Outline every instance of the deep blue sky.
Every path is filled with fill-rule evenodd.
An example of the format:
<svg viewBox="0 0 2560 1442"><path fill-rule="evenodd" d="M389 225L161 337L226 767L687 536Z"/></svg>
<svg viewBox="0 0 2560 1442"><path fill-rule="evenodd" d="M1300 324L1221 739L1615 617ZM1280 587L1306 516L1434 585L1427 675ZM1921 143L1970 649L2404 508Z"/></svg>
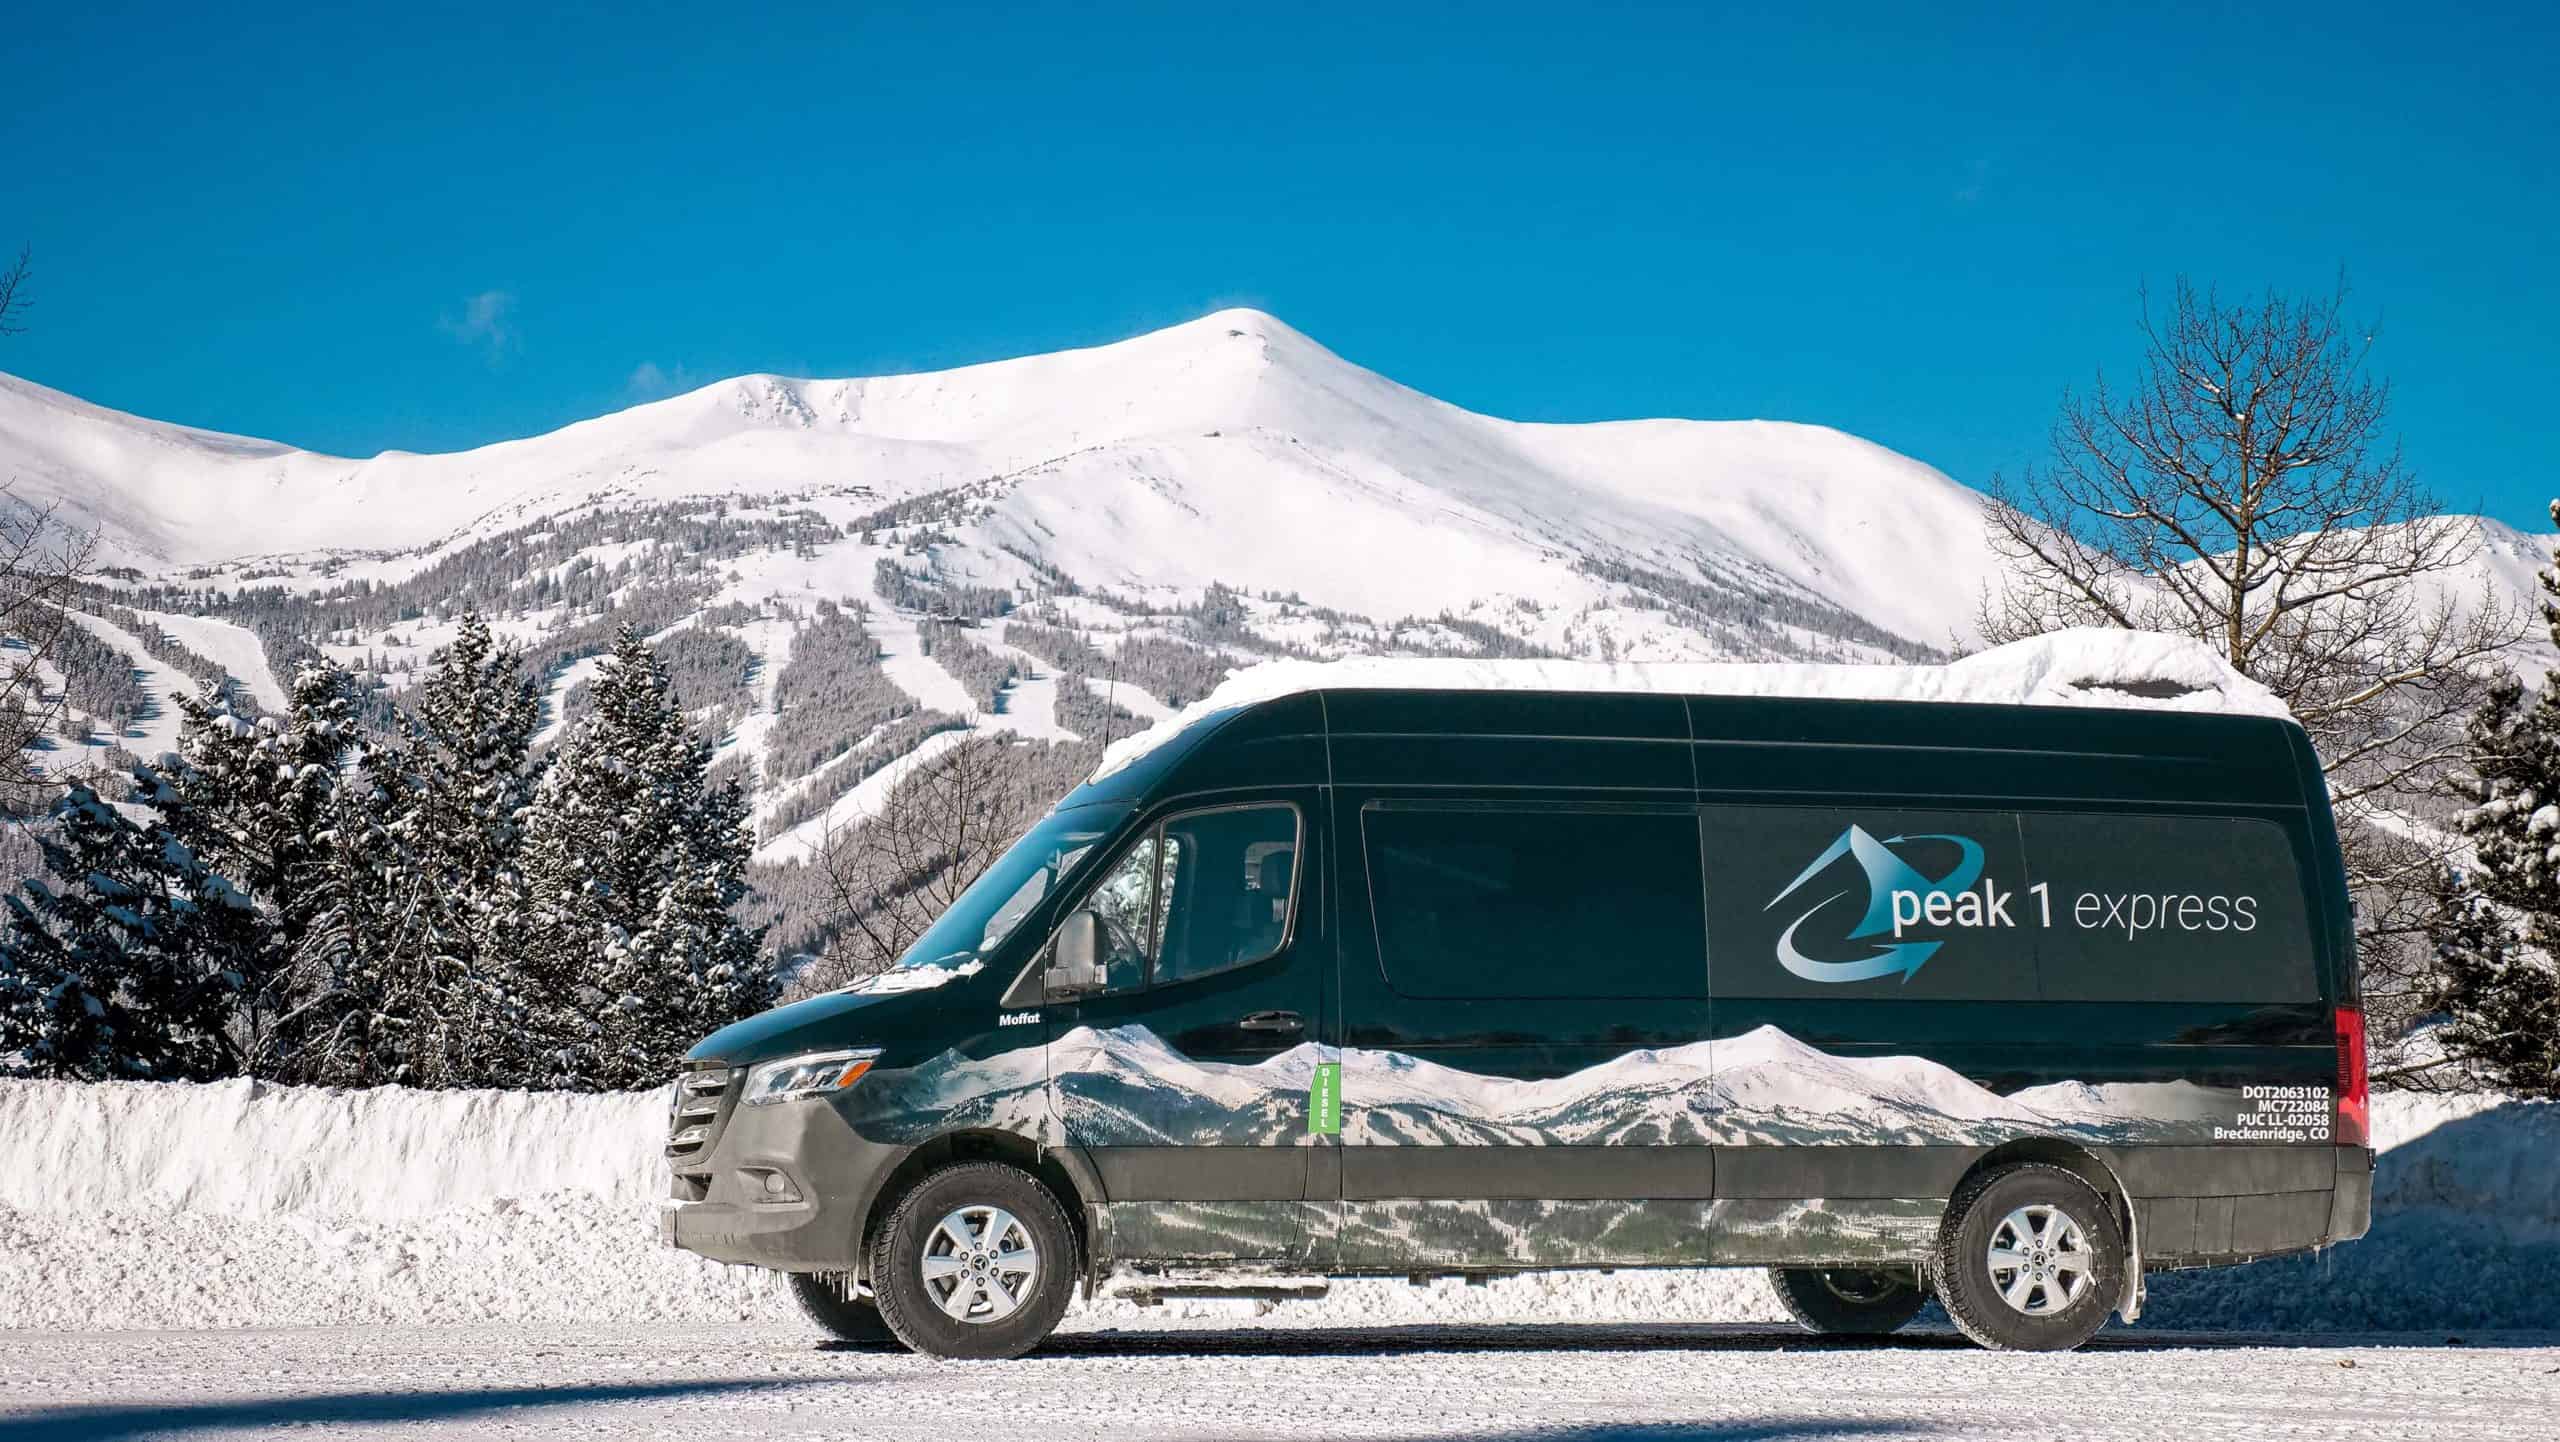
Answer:
<svg viewBox="0 0 2560 1442"><path fill-rule="evenodd" d="M839 3L798 10L686 7L643 20L525 7L361 17L354 7L243 19L231 6L43 6L14 17L0 121L0 241L37 250L31 333L0 342L0 367L123 409L345 453L455 447L539 430L731 372L849 375L932 367L1111 339L1237 302L1267 308L1357 362L1465 406L1526 419L1767 416L1840 425L1975 481L2038 453L2060 388L2133 358L2137 285L2186 274L2233 289L2321 290L2345 268L2400 390L2396 421L2423 473L2449 501L2537 527L2560 480L2549 459L2560 368L2558 27L2545 6L2206 6L2155 16L2044 4L1953 19L1928 6L1845 6L1820 19L1671 7L1254 7L1090 10Z"/></svg>

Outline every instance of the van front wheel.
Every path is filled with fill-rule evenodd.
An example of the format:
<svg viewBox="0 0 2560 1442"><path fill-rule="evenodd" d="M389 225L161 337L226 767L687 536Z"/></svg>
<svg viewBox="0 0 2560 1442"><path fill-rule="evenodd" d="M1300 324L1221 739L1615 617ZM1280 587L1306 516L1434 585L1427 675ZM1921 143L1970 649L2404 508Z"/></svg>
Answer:
<svg viewBox="0 0 2560 1442"><path fill-rule="evenodd" d="M881 1316L891 1331L916 1351L948 1359L997 1359L1022 1355L1048 1336L1066 1311L1079 1269L1074 1232L1054 1196L1040 1181L1018 1168L993 1161L951 1165L931 1174L901 1201L872 1241L868 1272Z"/></svg>
<svg viewBox="0 0 2560 1442"><path fill-rule="evenodd" d="M863 1350L894 1347L899 1341L883 1321L872 1297L857 1293L850 1275L842 1273L788 1273L789 1288L803 1315L837 1340Z"/></svg>
<svg viewBox="0 0 2560 1442"><path fill-rule="evenodd" d="M2061 1351L2076 1348L2093 1336L2116 1306L2123 1286L2128 1253L2122 1226L2110 1200L2072 1171L2046 1163L2019 1163L1993 1169L1967 1181L1958 1190L1942 1223L1932 1282L1951 1319L1972 1341L1997 1350Z"/></svg>
<svg viewBox="0 0 2560 1442"><path fill-rule="evenodd" d="M1911 1321L1924 1307L1928 1295L1915 1276L1891 1271L1845 1268L1771 1268L1770 1279L1782 1304L1804 1331L1828 1335L1881 1335L1893 1332Z"/></svg>

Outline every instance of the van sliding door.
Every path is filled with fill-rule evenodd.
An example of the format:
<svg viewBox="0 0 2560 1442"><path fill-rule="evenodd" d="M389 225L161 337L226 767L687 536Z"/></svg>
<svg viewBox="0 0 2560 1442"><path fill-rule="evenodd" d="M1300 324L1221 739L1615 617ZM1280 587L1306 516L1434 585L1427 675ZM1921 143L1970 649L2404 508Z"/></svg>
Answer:
<svg viewBox="0 0 2560 1442"><path fill-rule="evenodd" d="M1336 1259L1350 1269L1588 1265L1696 1260L1713 1181L1711 1153L1685 1115L1676 1077L1704 1069L1708 1014L1695 807L1685 803L1454 799L1343 788L1336 796L1337 853L1343 861L1340 1215Z"/></svg>

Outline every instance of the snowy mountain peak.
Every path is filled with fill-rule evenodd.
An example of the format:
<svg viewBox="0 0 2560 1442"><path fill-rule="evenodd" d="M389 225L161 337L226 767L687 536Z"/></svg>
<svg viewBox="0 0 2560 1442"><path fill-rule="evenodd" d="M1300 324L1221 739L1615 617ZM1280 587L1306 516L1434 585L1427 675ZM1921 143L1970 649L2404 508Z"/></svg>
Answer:
<svg viewBox="0 0 2560 1442"><path fill-rule="evenodd" d="M19 498L92 528L133 606L90 627L130 668L93 657L84 713L116 722L88 744L151 754L173 740L173 690L219 673L268 698L312 648L405 686L470 607L524 646L549 683L555 729L616 626L690 635L681 688L699 720L751 774L770 855L799 855L965 731L1120 741L1207 694L1226 673L1263 661L1438 656L1463 662L1931 662L1970 642L1976 605L2001 569L1986 540L1981 496L1925 464L1825 426L1779 421L1512 422L1443 403L1356 364L1267 313L1234 307L1108 344L934 371L845 379L745 374L539 435L458 452L345 458L134 417L0 376L0 470ZM2531 597L2546 542L2496 529L2460 585ZM952 617L983 624L955 646L926 623ZM823 628L821 602L855 620Z"/></svg>

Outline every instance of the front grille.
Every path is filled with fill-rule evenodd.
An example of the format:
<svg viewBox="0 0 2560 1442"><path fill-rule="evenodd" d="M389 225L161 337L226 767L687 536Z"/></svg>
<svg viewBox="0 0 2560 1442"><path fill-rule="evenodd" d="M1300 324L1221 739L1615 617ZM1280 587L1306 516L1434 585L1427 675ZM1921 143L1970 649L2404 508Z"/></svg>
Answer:
<svg viewBox="0 0 2560 1442"><path fill-rule="evenodd" d="M716 1141L729 1109L735 1074L730 1068L714 1063L696 1063L679 1073L670 1089L669 1138L665 1150L670 1162L681 1162L706 1154Z"/></svg>

